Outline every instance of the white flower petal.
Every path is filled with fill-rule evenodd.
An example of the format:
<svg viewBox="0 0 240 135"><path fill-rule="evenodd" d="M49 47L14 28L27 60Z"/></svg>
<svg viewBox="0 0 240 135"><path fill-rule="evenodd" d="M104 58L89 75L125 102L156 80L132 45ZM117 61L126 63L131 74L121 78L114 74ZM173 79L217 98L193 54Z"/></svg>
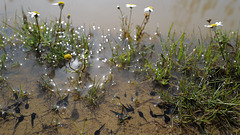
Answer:
<svg viewBox="0 0 240 135"><path fill-rule="evenodd" d="M58 3L52 3L52 5L57 5L58 7Z"/></svg>
<svg viewBox="0 0 240 135"><path fill-rule="evenodd" d="M215 28L219 26L223 26L222 22L216 22L216 23L208 25L204 25L204 27L211 28Z"/></svg>
<svg viewBox="0 0 240 135"><path fill-rule="evenodd" d="M146 7L144 10L144 12L153 12L153 7L149 6L150 7Z"/></svg>
<svg viewBox="0 0 240 135"><path fill-rule="evenodd" d="M36 16L36 14L38 18L40 16L39 12L35 11L31 12L28 12L28 13L31 17L32 18Z"/></svg>
<svg viewBox="0 0 240 135"><path fill-rule="evenodd" d="M223 26L222 22L217 22L214 24L217 24L217 26Z"/></svg>
<svg viewBox="0 0 240 135"><path fill-rule="evenodd" d="M213 26L209 25L204 25L204 27L208 27L209 28Z"/></svg>
<svg viewBox="0 0 240 135"><path fill-rule="evenodd" d="M126 4L126 7L132 8L137 6L133 4L132 4Z"/></svg>

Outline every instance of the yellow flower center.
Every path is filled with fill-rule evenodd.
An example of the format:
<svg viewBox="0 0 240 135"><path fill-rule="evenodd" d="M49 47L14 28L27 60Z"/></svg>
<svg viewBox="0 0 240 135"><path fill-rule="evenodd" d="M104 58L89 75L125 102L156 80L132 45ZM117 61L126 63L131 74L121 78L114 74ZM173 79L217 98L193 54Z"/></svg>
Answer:
<svg viewBox="0 0 240 135"><path fill-rule="evenodd" d="M152 6L148 7L153 10L153 7Z"/></svg>
<svg viewBox="0 0 240 135"><path fill-rule="evenodd" d="M69 54L65 54L67 55L64 55L64 58L67 60L71 60L72 58L73 57Z"/></svg>
<svg viewBox="0 0 240 135"><path fill-rule="evenodd" d="M68 20L71 16L69 13L67 16Z"/></svg>
<svg viewBox="0 0 240 135"><path fill-rule="evenodd" d="M64 5L64 2L62 1L60 1L59 0L58 5Z"/></svg>
<svg viewBox="0 0 240 135"><path fill-rule="evenodd" d="M41 14L39 12L35 11L32 12L38 15Z"/></svg>
<svg viewBox="0 0 240 135"><path fill-rule="evenodd" d="M217 26L217 24L212 24L209 26L213 27Z"/></svg>

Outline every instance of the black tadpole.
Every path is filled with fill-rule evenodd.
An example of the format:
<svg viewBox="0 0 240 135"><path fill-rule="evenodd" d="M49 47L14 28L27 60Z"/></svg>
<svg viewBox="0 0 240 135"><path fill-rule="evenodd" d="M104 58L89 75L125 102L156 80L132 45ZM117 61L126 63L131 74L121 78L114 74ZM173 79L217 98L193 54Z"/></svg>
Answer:
<svg viewBox="0 0 240 135"><path fill-rule="evenodd" d="M117 116L123 115L124 114L120 113L110 110L112 112Z"/></svg>
<svg viewBox="0 0 240 135"><path fill-rule="evenodd" d="M152 111L150 105L149 107L150 111L150 115L155 118L156 118L156 115L152 113L154 112Z"/></svg>
<svg viewBox="0 0 240 135"><path fill-rule="evenodd" d="M139 116L145 120L147 122L148 122L141 111L138 111Z"/></svg>
<svg viewBox="0 0 240 135"><path fill-rule="evenodd" d="M153 113L153 110L152 112L150 105L149 107L150 111L150 115L154 118L156 118L164 116L165 115L158 115Z"/></svg>
<svg viewBox="0 0 240 135"><path fill-rule="evenodd" d="M126 91L125 90L124 97L127 97Z"/></svg>
<svg viewBox="0 0 240 135"><path fill-rule="evenodd" d="M95 131L94 135L100 135L100 133L102 129L105 125L104 123L99 129Z"/></svg>
<svg viewBox="0 0 240 135"><path fill-rule="evenodd" d="M17 101L18 99L18 97L17 93L14 93L13 96Z"/></svg>
<svg viewBox="0 0 240 135"><path fill-rule="evenodd" d="M20 109L19 106L18 106L14 108L14 110L16 113L20 113Z"/></svg>
<svg viewBox="0 0 240 135"><path fill-rule="evenodd" d="M169 121L170 123L170 117L165 114L164 115L164 120L167 125L168 123Z"/></svg>
<svg viewBox="0 0 240 135"><path fill-rule="evenodd" d="M130 112L134 113L134 108L131 106L133 105L127 104L127 108L124 104L122 104L123 108L128 112Z"/></svg>
<svg viewBox="0 0 240 135"><path fill-rule="evenodd" d="M19 117L17 117L18 121L15 126L14 128L13 135L15 134L16 129L20 122L22 122L24 120L24 116L22 115Z"/></svg>
<svg viewBox="0 0 240 135"><path fill-rule="evenodd" d="M138 91L136 91L135 94L138 98Z"/></svg>
<svg viewBox="0 0 240 135"><path fill-rule="evenodd" d="M32 113L31 116L31 121L32 129L34 125L34 121L36 117L36 113Z"/></svg>
<svg viewBox="0 0 240 135"><path fill-rule="evenodd" d="M25 109L29 109L29 104L27 102L25 105Z"/></svg>
<svg viewBox="0 0 240 135"><path fill-rule="evenodd" d="M67 107L68 103L68 101L69 93L65 98L61 100L56 103L57 106L63 106Z"/></svg>

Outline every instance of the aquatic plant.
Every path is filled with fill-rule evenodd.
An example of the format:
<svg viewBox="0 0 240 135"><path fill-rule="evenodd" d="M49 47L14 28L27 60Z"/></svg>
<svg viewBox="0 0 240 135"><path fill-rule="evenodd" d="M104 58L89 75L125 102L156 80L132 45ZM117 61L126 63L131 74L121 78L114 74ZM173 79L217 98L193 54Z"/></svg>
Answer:
<svg viewBox="0 0 240 135"><path fill-rule="evenodd" d="M121 16L121 25L122 37L125 41L126 38L131 45L133 43L133 39L134 39L131 35L131 30L132 22L131 24L132 13L132 9L137 6L133 4L126 4L126 7L130 8L129 19L129 21L127 16L124 16L124 15L119 5L118 7L117 5L117 9L119 9ZM146 26L149 21L151 12L153 12L153 7L151 6L144 8L144 12L145 12L143 21L141 25L137 25L136 28L136 38L138 44L143 35L143 32Z"/></svg>
<svg viewBox="0 0 240 135"><path fill-rule="evenodd" d="M143 32L146 26L149 21L150 17L150 15L153 11L153 7L151 6L147 7L144 9L145 15L144 13L144 18L142 23L139 27L137 24L136 29L136 39L139 44L141 37L142 39L143 33Z"/></svg>
<svg viewBox="0 0 240 135"><path fill-rule="evenodd" d="M70 21L71 15L69 13L67 16L67 25L66 29L69 29L70 27Z"/></svg>
<svg viewBox="0 0 240 135"><path fill-rule="evenodd" d="M86 104L91 107L95 107L98 106L99 102L98 102L104 94L103 89L104 91L104 87L102 82L101 85L99 82L101 78L97 81L96 82L95 78L92 84L93 85L88 86L88 90L87 88L88 94L86 94L84 99L85 99Z"/></svg>
<svg viewBox="0 0 240 135"><path fill-rule="evenodd" d="M127 39L131 42L133 40L131 36L131 30L132 22L131 24L132 13L132 9L137 6L133 4L126 4L126 7L130 8L129 19L128 21L128 17L124 15L120 7L121 6L117 6L117 8L120 12L121 14L121 18L120 16L121 20L121 25L122 35L123 39Z"/></svg>
<svg viewBox="0 0 240 135"><path fill-rule="evenodd" d="M197 128L200 133L208 134L220 131L221 132L227 134L238 132L236 129L240 128L239 113L239 88L240 84L237 78L239 78L239 63L236 62L239 60L239 54L235 49L239 50L239 46L238 35L229 36L233 34L224 33L219 29L214 31L215 35L208 45L198 44L191 52L187 53L188 48L183 48L184 40L184 35L179 39L180 43L176 42L174 44L164 47L167 55L160 56L168 58L161 59L161 63L171 62L172 66L171 72L175 69L182 72L181 79L176 82L177 86L174 85L169 87L169 90L175 89L175 94L170 94L166 91L160 94L163 100L175 105L175 111L171 114L175 116L174 123L179 124L184 134L184 131L195 133L192 128ZM234 45L230 44L230 41L235 41ZM173 61L176 57L178 61ZM200 63L204 67L199 67ZM156 71L156 69L152 69L152 71ZM159 79L164 81L164 78ZM179 49L176 48L178 44ZM166 69L163 67L159 69ZM148 66L151 70L151 66Z"/></svg>
<svg viewBox="0 0 240 135"><path fill-rule="evenodd" d="M15 100L19 101L19 105L20 104L26 100L28 99L29 94L25 91L22 90L21 84L20 83L20 88L18 90L14 89L9 85L8 86L12 91L13 92L13 96L15 99Z"/></svg>
<svg viewBox="0 0 240 135"><path fill-rule="evenodd" d="M131 24L132 10L135 6L136 8L136 5L132 4L126 4L126 7L130 8L129 20L128 24L127 31L129 31L130 27L132 24ZM129 32L129 34L130 34L130 33Z"/></svg>
<svg viewBox="0 0 240 135"><path fill-rule="evenodd" d="M4 63L6 59L6 54L4 52L0 58L0 72L4 67Z"/></svg>
<svg viewBox="0 0 240 135"><path fill-rule="evenodd" d="M177 118L173 120L177 123L179 123L181 128L191 131L191 127L198 127L200 133L209 133L214 132L210 129L220 130L221 132L230 133L235 129L239 128L239 122L238 115L239 107L238 109L239 103L238 99L240 95L236 94L233 94L237 87L239 87L239 84L235 83L232 88L224 85L226 84L222 82L218 88L212 88L211 86L213 83L216 87L218 82L214 81L209 82L206 80L202 80L199 87L198 82L194 82L191 78L187 79L181 79L179 86L179 95L175 96L171 99L171 103L175 103L176 106L175 111ZM163 98L166 99L168 98Z"/></svg>
<svg viewBox="0 0 240 135"><path fill-rule="evenodd" d="M131 21L132 13L132 9L137 6L136 5L130 4L126 4L126 7L130 8L129 22L128 20L127 22L128 17L124 16L124 15L119 5L117 8L120 12L121 14L121 32L120 42L116 42L118 41L114 39L114 42L113 42L115 45L116 46L112 45L112 42L109 42L110 50L111 48L112 52L113 57L109 59L111 60L109 61L113 62L117 67L122 68L126 68L126 65L128 69L130 67L130 63L134 63L133 62L136 57L141 57L144 59L145 59L147 55L150 56L151 56L151 54L149 55L146 53L146 51L152 52L154 45L149 46L143 45L139 45L140 42L143 36L143 32L149 20L151 12L153 12L153 7L148 7L144 9L145 14L144 17L143 21L141 25L136 27L136 35L132 36L131 33L131 28L132 24ZM134 41L135 39L136 41L136 42Z"/></svg>
<svg viewBox="0 0 240 135"><path fill-rule="evenodd" d="M84 134L84 131L87 123L91 116L91 112L88 117L89 118L85 118L84 121L83 127L81 131L80 130L74 121L72 119L72 122L74 126L77 130L80 135Z"/></svg>
<svg viewBox="0 0 240 135"><path fill-rule="evenodd" d="M70 71L70 72L74 72L78 73L81 78L81 75L84 71L86 69L87 65L86 61L88 54L84 53L86 54L82 55L83 56L78 58L81 60L82 60L82 64L81 68L77 68L77 69L72 68L71 64L72 56L69 54L64 55L64 58L68 61L69 65L69 68L74 71Z"/></svg>
<svg viewBox="0 0 240 135"><path fill-rule="evenodd" d="M65 61L64 56L67 53L71 53L75 55L81 56L81 54L83 54L82 56L88 56L86 52L87 52L88 48L88 42L84 32L79 30L77 30L73 31L74 28L70 28L69 18L66 28L57 22L44 22L40 22L39 13L35 12L29 12L30 15L36 20L32 21L34 22L28 21L27 17L24 12L25 11L22 11L23 17L23 24L19 29L17 26L13 29L17 32L17 38L19 37L25 46L31 50L37 51L36 52L36 54L39 59L40 62L45 62L49 64L49 66L56 67L61 67L65 65ZM61 11L64 8L62 8L62 3L59 4ZM80 58L79 60L85 61L86 58Z"/></svg>
<svg viewBox="0 0 240 135"><path fill-rule="evenodd" d="M59 23L58 25L60 30L62 31L62 23L61 25L62 21L62 11L64 7L65 3L62 1L57 2L59 3L54 3L51 5L58 5L60 9Z"/></svg>
<svg viewBox="0 0 240 135"><path fill-rule="evenodd" d="M37 53L40 53L39 46L41 42L40 29L38 21L39 16L40 18L40 13L36 11L32 11L34 12L28 12L31 16L31 18L35 18L36 22L38 37L38 43L36 47L35 47L37 50L36 49Z"/></svg>
<svg viewBox="0 0 240 135"><path fill-rule="evenodd" d="M174 41L174 36L175 33L172 34L171 32L173 25L173 23L170 27L168 34L167 40L164 44L161 39L162 38L160 34L159 35L159 39L161 40L162 52L159 54L154 54L158 56L158 57L157 61L153 63L154 62L149 62L152 60L145 59L144 71L146 72L147 76L153 80L155 84L166 85L168 85L168 83L170 79L172 76L172 71L174 66L179 66L179 63L184 56L183 55L185 54L183 49L183 45L185 34L185 33L182 34L177 41ZM179 50L177 50L177 46L179 46ZM178 56L177 62L175 61ZM155 53L157 52L152 52Z"/></svg>

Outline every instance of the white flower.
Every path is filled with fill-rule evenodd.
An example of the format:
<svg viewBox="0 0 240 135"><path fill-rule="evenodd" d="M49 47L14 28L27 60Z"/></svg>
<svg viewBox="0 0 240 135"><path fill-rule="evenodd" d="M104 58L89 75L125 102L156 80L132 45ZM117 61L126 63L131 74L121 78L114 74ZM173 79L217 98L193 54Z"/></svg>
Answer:
<svg viewBox="0 0 240 135"><path fill-rule="evenodd" d="M117 9L120 9L120 7L121 6L117 5Z"/></svg>
<svg viewBox="0 0 240 135"><path fill-rule="evenodd" d="M52 5L60 5L58 6L63 5L64 5L64 2L62 1L60 1L56 3L52 3Z"/></svg>
<svg viewBox="0 0 240 135"><path fill-rule="evenodd" d="M63 9L63 8L65 4L63 1L59 1L58 3L54 3L51 5L57 5L61 8L59 9Z"/></svg>
<svg viewBox="0 0 240 135"><path fill-rule="evenodd" d="M36 11L32 11L34 12L29 12L27 13L31 15L31 18L35 17L39 17L40 15L40 13Z"/></svg>
<svg viewBox="0 0 240 135"><path fill-rule="evenodd" d="M222 22L216 22L216 23L208 25L204 25L204 27L213 28L219 26L223 26Z"/></svg>
<svg viewBox="0 0 240 135"><path fill-rule="evenodd" d="M144 9L144 12L153 12L153 7L151 6L147 7Z"/></svg>
<svg viewBox="0 0 240 135"><path fill-rule="evenodd" d="M132 4L126 4L126 7L132 8L137 6L133 4Z"/></svg>

